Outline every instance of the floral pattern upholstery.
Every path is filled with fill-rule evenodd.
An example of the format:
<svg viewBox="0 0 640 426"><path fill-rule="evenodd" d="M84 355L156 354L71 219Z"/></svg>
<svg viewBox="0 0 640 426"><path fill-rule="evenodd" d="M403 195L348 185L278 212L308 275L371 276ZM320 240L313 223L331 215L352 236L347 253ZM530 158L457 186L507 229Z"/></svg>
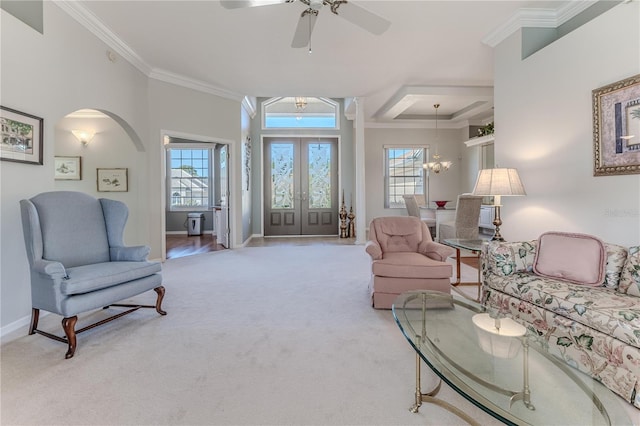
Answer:
<svg viewBox="0 0 640 426"><path fill-rule="evenodd" d="M497 309L523 324L537 335L539 340L549 351L569 364L599 380L606 386L640 409L640 299L626 290L625 273L634 281L628 287L633 288L632 284L640 283L640 249L631 248L627 259L627 250L623 247L607 244L607 278L603 286L594 288L538 276L531 271L535 257L536 241L513 243L492 242L485 247L482 257L483 287L482 301L492 309Z"/></svg>
<svg viewBox="0 0 640 426"><path fill-rule="evenodd" d="M622 271L619 292L640 297L640 245L629 249L628 259Z"/></svg>

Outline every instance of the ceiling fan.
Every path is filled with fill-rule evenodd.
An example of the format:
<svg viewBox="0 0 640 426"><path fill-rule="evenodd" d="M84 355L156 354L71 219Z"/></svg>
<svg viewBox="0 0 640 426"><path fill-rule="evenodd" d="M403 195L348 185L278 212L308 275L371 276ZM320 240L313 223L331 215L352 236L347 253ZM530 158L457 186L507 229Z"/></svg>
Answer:
<svg viewBox="0 0 640 426"><path fill-rule="evenodd" d="M309 45L314 26L319 13L323 6L328 6L333 14L337 15L373 34L379 35L385 32L389 27L391 23L387 20L355 4L350 0L240 0L221 0L222 6L228 9L233 9L287 3L292 3L298 1L309 7L301 13L294 35L291 47L296 48L301 48Z"/></svg>

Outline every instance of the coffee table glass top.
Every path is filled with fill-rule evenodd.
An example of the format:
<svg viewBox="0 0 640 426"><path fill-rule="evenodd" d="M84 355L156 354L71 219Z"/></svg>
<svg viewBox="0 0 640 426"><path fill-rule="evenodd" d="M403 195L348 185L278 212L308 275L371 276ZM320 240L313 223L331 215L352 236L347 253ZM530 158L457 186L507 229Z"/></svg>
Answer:
<svg viewBox="0 0 640 426"><path fill-rule="evenodd" d="M483 245L487 243L489 240L479 239L446 239L441 242L447 245L454 247L468 250L473 251L478 251L482 250Z"/></svg>
<svg viewBox="0 0 640 426"><path fill-rule="evenodd" d="M486 312L480 304L452 295L429 291L417 291L400 294L393 306L393 315L402 332L423 360L439 377L467 399L488 413L508 424L557 425L586 425L631 424L623 406L624 402L601 384L549 354L543 345L539 344L533 332L504 317L496 324L493 313ZM502 333L495 329L497 324Z"/></svg>

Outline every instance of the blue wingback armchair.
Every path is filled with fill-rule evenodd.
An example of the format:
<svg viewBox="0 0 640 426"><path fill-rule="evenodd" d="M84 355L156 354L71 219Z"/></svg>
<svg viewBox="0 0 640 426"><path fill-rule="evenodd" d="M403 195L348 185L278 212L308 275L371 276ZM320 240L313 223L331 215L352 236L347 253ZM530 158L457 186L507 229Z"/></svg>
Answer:
<svg viewBox="0 0 640 426"><path fill-rule="evenodd" d="M161 263L146 260L150 250L147 246L124 247L123 238L124 228L129 214L125 203L107 199L98 199L80 192L58 191L42 193L30 199L20 201L23 230L31 278L32 314L29 334L37 333L69 344L65 358L70 358L75 354L77 334L141 308L155 308L159 314L166 315L161 306L165 291L162 285ZM111 306L129 307L129 309L76 331L77 315L83 312ZM62 325L66 337L60 337L37 329L40 309L63 316ZM153 289L157 293L156 306L123 304L115 303Z"/></svg>

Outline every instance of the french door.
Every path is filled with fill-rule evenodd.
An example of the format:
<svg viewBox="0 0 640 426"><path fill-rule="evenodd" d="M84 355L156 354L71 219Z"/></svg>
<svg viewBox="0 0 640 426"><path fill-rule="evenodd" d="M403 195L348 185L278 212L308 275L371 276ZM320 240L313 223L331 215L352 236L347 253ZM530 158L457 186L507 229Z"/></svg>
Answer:
<svg viewBox="0 0 640 426"><path fill-rule="evenodd" d="M317 138L277 137L264 139L264 236L291 235L338 235L338 175L337 138Z"/></svg>

